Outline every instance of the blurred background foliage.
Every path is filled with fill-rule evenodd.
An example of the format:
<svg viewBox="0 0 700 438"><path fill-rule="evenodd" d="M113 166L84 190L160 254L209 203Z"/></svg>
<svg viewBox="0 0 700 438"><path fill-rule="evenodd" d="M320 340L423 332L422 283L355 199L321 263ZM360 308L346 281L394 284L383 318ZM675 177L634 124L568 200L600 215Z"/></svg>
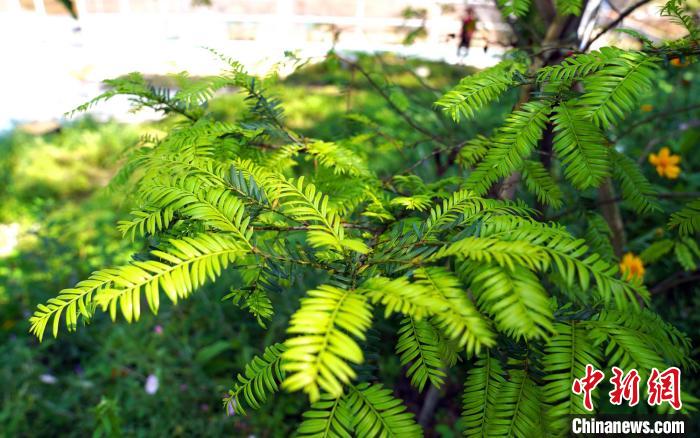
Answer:
<svg viewBox="0 0 700 438"><path fill-rule="evenodd" d="M235 375L256 354L281 335L286 322L284 317L275 318L273 326L264 331L248 313L222 298L230 292L220 285L237 283L235 277L224 278L177 306L164 306L156 317L146 312L138 324L112 324L104 314L95 318L90 329L40 343L29 334L27 318L34 307L100 267L125 262L133 252L144 251L120 236L114 225L127 216L128 195L109 187L124 151L135 145L142 134L159 135L164 122L130 126L84 118L65 125L52 132L35 136L19 128L0 136L0 223L5 225L7 241L18 233L18 243L0 259L0 376L2 436L247 436L290 436L304 406L305 400L282 393L248 417L226 415L221 402ZM272 91L283 103L288 124L306 136L323 139L346 139L371 146L373 170L400 169L431 153L434 147L427 136L408 125L401 113L409 114L424 130L458 142L486 133L500 124L517 96L508 95L476 120L455 125L432 107L438 96L470 71L465 68L388 56L376 57L361 56L357 61L367 76L335 58L303 68L278 83ZM643 161L644 172L664 195L662 213L641 216L623 208L629 251L639 254L652 244L673 234L664 228L668 215L689 199L683 196L700 190L700 155L697 148L700 137L700 68L675 65L617 135L621 146L633 156L643 157L666 146L682 157L680 177L674 180L661 178L647 161ZM653 304L665 318L695 339L694 359L699 361L700 303L697 266L685 270L672 255L647 265L645 281L654 293ZM461 381L451 381L436 411L432 434L457 437ZM383 379L417 412L419 396L407 383L394 354L386 354L378 366ZM577 204L595 209L593 198L574 200L572 192L560 212L544 211L544 218L563 220L578 236L586 234ZM210 109L221 120L238 121L246 110L241 95L227 91L210 103ZM289 279L288 295L273 298L278 315L290 315L293 298L317 283L317 279ZM395 343L379 325L372 334L377 352L393 350ZM684 391L700 394L698 375L684 376ZM433 175L437 165L428 159L417 168L418 174ZM664 280L692 277L675 285ZM399 150L399 154L382 154L388 150Z"/></svg>

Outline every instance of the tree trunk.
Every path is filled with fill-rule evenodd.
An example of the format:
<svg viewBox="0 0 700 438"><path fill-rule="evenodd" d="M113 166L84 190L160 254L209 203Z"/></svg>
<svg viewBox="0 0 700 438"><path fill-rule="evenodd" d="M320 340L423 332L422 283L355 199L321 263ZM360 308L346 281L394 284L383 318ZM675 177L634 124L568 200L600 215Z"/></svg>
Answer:
<svg viewBox="0 0 700 438"><path fill-rule="evenodd" d="M622 256L623 251L626 241L624 229L624 225L618 203L616 199L613 185L610 178L606 178L598 190L601 213L608 224L612 232L612 244L615 254L618 258Z"/></svg>

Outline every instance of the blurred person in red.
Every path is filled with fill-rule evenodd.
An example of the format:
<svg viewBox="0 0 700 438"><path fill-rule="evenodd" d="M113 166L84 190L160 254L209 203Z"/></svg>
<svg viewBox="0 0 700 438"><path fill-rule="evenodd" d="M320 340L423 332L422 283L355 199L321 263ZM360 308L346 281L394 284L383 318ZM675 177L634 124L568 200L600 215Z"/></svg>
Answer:
<svg viewBox="0 0 700 438"><path fill-rule="evenodd" d="M461 21L462 26L461 27L460 40L457 52L457 55L460 56L463 48L465 49L465 55L467 55L470 47L472 37L475 31L476 27L477 18L474 9L471 7L467 7Z"/></svg>

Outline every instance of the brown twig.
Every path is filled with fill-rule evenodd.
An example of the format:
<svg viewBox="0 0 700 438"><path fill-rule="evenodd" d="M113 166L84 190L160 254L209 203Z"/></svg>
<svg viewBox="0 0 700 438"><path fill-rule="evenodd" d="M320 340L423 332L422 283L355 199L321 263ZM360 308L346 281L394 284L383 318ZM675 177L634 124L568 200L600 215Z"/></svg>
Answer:
<svg viewBox="0 0 700 438"><path fill-rule="evenodd" d="M611 238L611 242L616 256L621 258L626 241L626 237L621 213L616 201L615 192L611 178L607 177L599 187L598 192L601 202L598 204L602 214L612 233Z"/></svg>
<svg viewBox="0 0 700 438"><path fill-rule="evenodd" d="M395 175L401 175L406 174L412 171L417 167L426 161L432 158L437 156L443 152L451 152L458 151L466 145L467 141L463 141L456 145L451 146L443 148L439 148L435 149L428 154L422 157L412 165L406 168L402 171ZM387 180L392 179L394 175L391 175L384 179Z"/></svg>
<svg viewBox="0 0 700 438"><path fill-rule="evenodd" d="M287 226L263 225L253 226L254 231L276 231L285 232L302 231L306 231L310 229L310 225ZM376 228L374 227L359 224L347 223L343 223L342 226L347 229L352 229L373 230Z"/></svg>
<svg viewBox="0 0 700 438"><path fill-rule="evenodd" d="M659 193L655 195L661 199L689 198L693 198L700 197L700 192L668 192L664 193ZM548 218L548 220L554 221L567 215L575 212L579 210L580 206L575 206L553 216ZM597 207L608 204L621 202L625 200L622 196L618 196L600 201L595 204Z"/></svg>
<svg viewBox="0 0 700 438"><path fill-rule="evenodd" d="M591 46L592 44L606 33L619 24L628 16L640 7L650 2L652 0L640 0L622 12L620 14L617 18L603 27L603 29L586 43L582 49L583 52L587 51Z"/></svg>
<svg viewBox="0 0 700 438"><path fill-rule="evenodd" d="M686 283L695 281L700 279L700 270L696 270L691 272L687 272L683 271L679 272L657 284L657 285L650 289L650 293L653 295L657 295L672 289L676 287Z"/></svg>
<svg viewBox="0 0 700 438"><path fill-rule="evenodd" d="M447 145L447 143L442 139L415 122L411 116L397 106L386 93L382 87L372 79L371 75L360 66L359 63L343 58L336 54L337 58L348 64L361 73L367 81L380 95L389 105L394 112L398 115L409 125L417 131L429 137L440 144Z"/></svg>
<svg viewBox="0 0 700 438"><path fill-rule="evenodd" d="M669 111L665 111L660 114L655 114L645 118L631 125L616 138L617 141L631 133L635 129L640 126L660 119L671 118L680 113L692 111L696 109L700 109L700 104L695 104Z"/></svg>

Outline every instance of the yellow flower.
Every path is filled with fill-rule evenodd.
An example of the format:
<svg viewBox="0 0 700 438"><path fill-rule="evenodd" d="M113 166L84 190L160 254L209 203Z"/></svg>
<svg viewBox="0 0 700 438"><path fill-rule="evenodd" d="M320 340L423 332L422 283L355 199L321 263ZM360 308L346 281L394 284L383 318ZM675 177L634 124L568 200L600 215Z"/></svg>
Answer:
<svg viewBox="0 0 700 438"><path fill-rule="evenodd" d="M653 153L649 155L649 162L656 167L657 172L659 176L671 179L677 179L681 170L678 164L681 160L680 156L671 154L668 147L664 147L659 151L658 155Z"/></svg>
<svg viewBox="0 0 700 438"><path fill-rule="evenodd" d="M638 279L642 280L644 276L645 270L642 260L639 257L632 253L628 253L624 255L624 257L619 265L624 277L628 280Z"/></svg>
<svg viewBox="0 0 700 438"><path fill-rule="evenodd" d="M640 106L641 111L644 112L650 112L654 109L653 105L649 104L644 104Z"/></svg>
<svg viewBox="0 0 700 438"><path fill-rule="evenodd" d="M680 58L673 58L670 62L674 67L678 67L681 68L686 66L690 63L687 60L683 62L682 62Z"/></svg>

